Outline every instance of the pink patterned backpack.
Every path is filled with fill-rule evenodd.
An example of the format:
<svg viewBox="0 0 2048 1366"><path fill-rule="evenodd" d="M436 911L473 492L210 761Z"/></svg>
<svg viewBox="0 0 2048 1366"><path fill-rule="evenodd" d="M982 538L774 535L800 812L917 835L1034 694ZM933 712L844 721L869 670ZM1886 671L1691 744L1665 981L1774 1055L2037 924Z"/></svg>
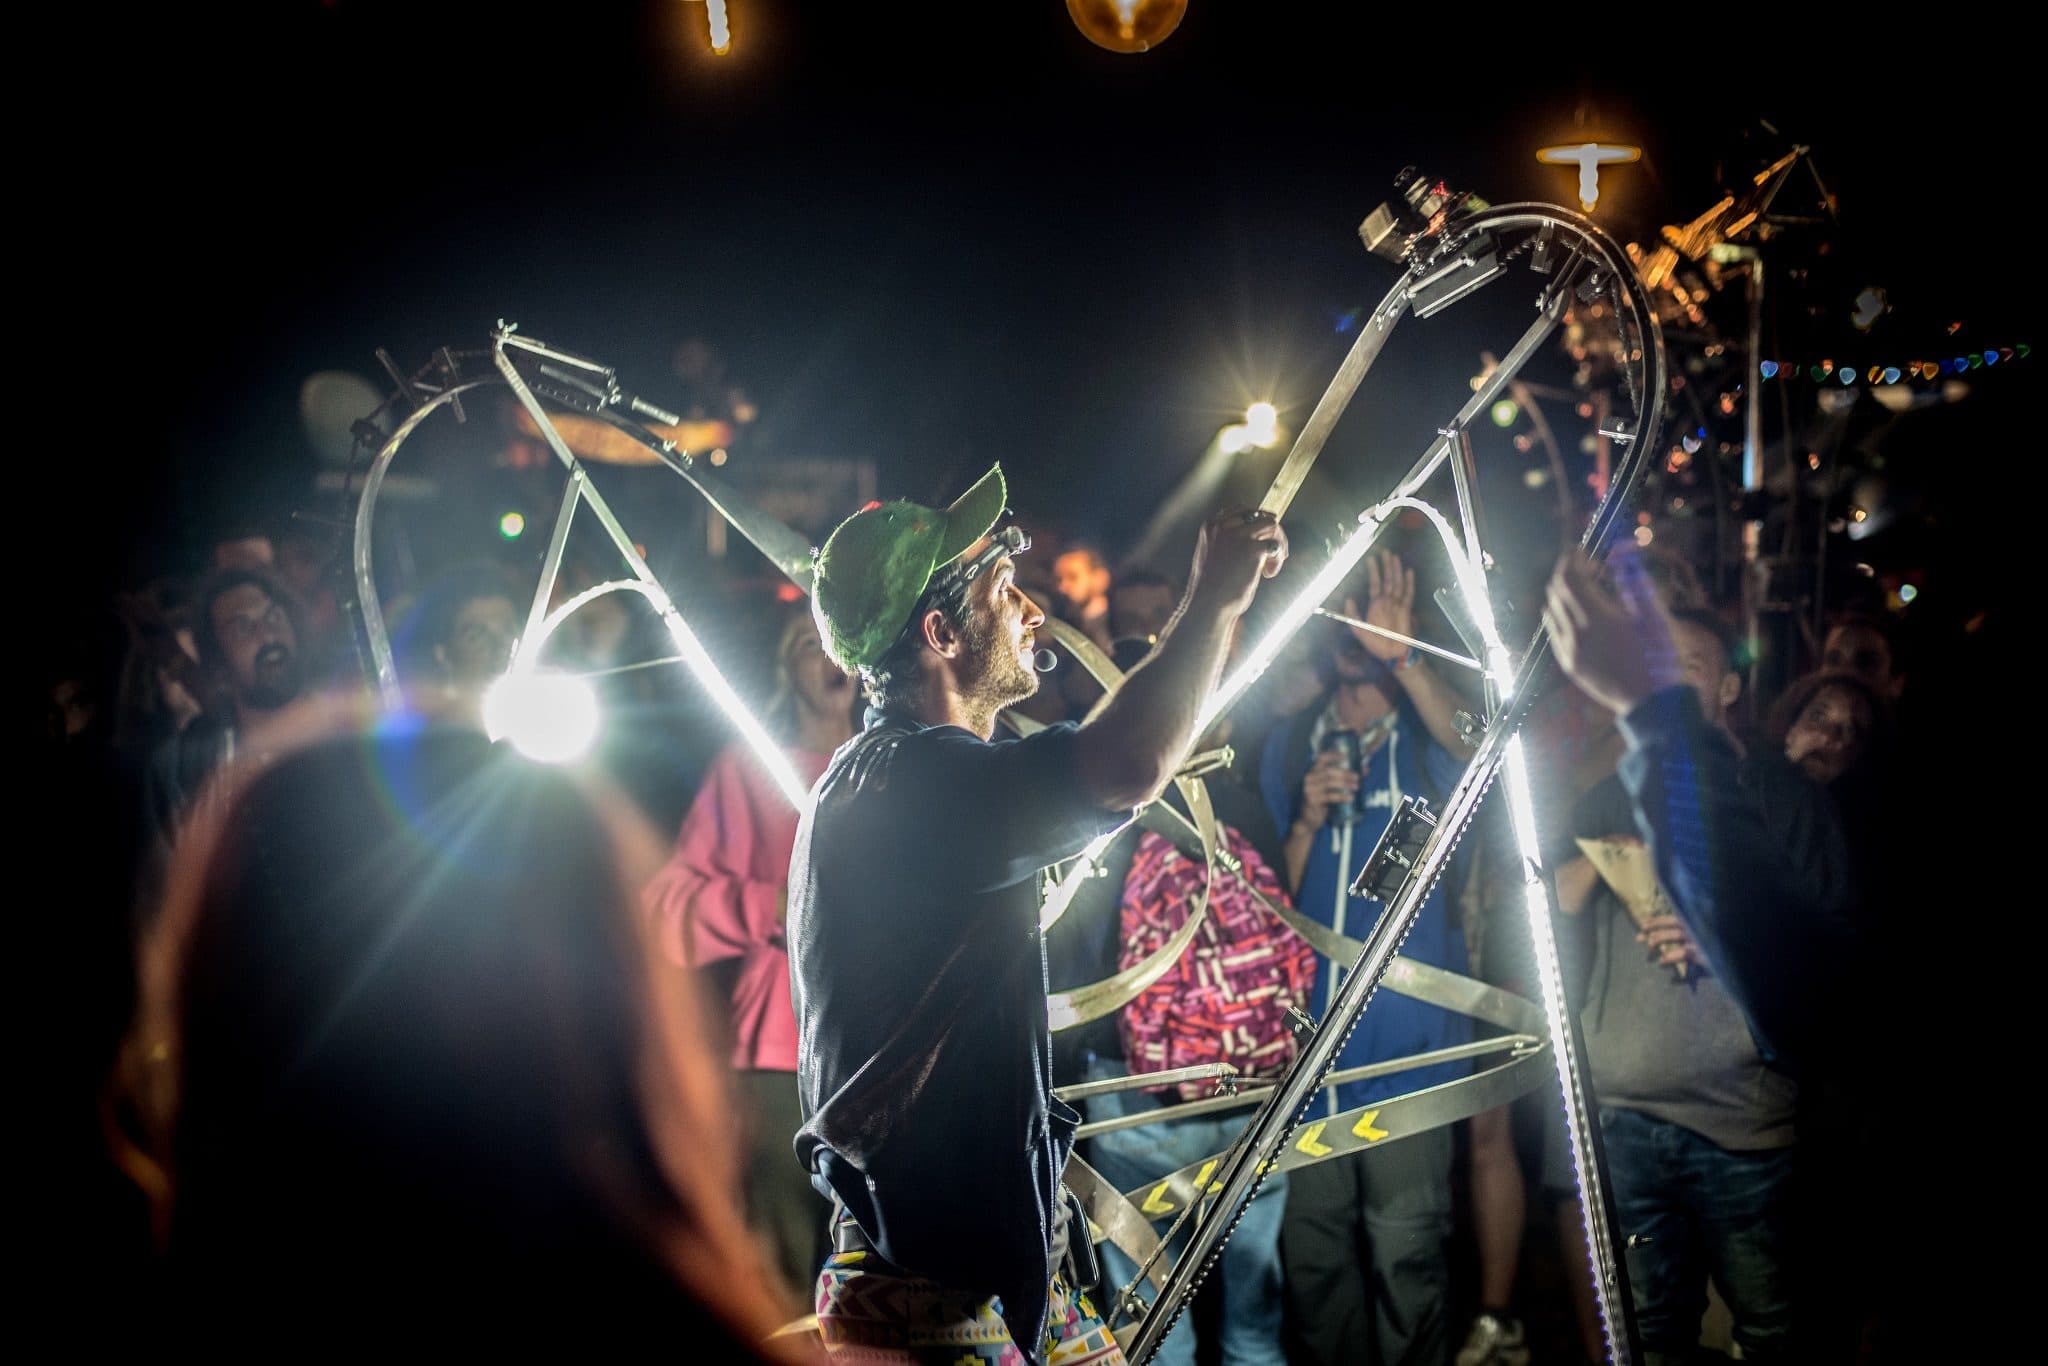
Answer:
<svg viewBox="0 0 2048 1366"><path fill-rule="evenodd" d="M1315 975L1314 950L1255 899L1237 876L1218 868L1206 917L1193 941L1165 975L1125 1006L1117 1018L1129 1070L1136 1074L1210 1062L1229 1062L1244 1075L1270 1075L1284 1070L1295 1057L1296 1042L1289 1026L1289 1006L1307 1006ZM1189 904L1203 884L1203 868L1154 832L1142 834L1120 900L1120 971L1154 952L1185 923ZM1255 885L1276 902L1289 900L1273 870L1237 831L1219 827ZM1184 1100L1215 1093L1215 1082L1179 1084Z"/></svg>

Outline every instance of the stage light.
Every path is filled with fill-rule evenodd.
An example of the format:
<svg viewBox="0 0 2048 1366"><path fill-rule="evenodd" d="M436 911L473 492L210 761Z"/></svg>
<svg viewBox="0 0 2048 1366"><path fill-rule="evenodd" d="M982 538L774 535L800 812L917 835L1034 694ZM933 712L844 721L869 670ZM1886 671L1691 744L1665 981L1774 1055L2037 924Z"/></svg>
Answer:
<svg viewBox="0 0 2048 1366"><path fill-rule="evenodd" d="M1549 480L1549 470L1539 467L1526 470L1523 475L1523 481L1526 487L1533 489L1538 489L1544 486Z"/></svg>
<svg viewBox="0 0 2048 1366"><path fill-rule="evenodd" d="M1898 596L1901 603L1910 604L1918 597L1919 591L1916 586L1910 583L1905 583L1898 588Z"/></svg>
<svg viewBox="0 0 2048 1366"><path fill-rule="evenodd" d="M1513 425L1519 415L1519 406L1513 399L1503 398L1491 405L1490 416L1496 426L1504 428Z"/></svg>
<svg viewBox="0 0 2048 1366"><path fill-rule="evenodd" d="M600 729L597 697L587 680L567 674L543 670L514 670L492 683L484 695L482 711L486 732L492 740L508 739L523 755L542 763L567 763L588 753Z"/></svg>
<svg viewBox="0 0 2048 1366"><path fill-rule="evenodd" d="M1250 431L1245 424L1233 424L1223 428L1218 434L1217 441L1219 447L1225 454L1236 454L1246 449L1251 443Z"/></svg>
<svg viewBox="0 0 2048 1366"><path fill-rule="evenodd" d="M1249 444L1261 447L1270 447L1278 437L1277 408L1269 402L1253 403L1246 411L1245 436Z"/></svg>
<svg viewBox="0 0 2048 1366"><path fill-rule="evenodd" d="M1077 27L1090 41L1108 50L1121 53L1144 52L1170 35L1184 18L1188 0L1066 0L1070 16Z"/></svg>
<svg viewBox="0 0 2048 1366"><path fill-rule="evenodd" d="M525 517L517 511L508 511L501 516L498 522L498 529L501 536L508 540L517 539L525 530Z"/></svg>
<svg viewBox="0 0 2048 1366"><path fill-rule="evenodd" d="M1637 545L1646 547L1651 544L1654 538L1654 530L1649 526L1638 526L1634 532L1634 540Z"/></svg>
<svg viewBox="0 0 2048 1366"><path fill-rule="evenodd" d="M710 452L710 463L715 466L724 466L729 458L727 450L723 447L719 447Z"/></svg>

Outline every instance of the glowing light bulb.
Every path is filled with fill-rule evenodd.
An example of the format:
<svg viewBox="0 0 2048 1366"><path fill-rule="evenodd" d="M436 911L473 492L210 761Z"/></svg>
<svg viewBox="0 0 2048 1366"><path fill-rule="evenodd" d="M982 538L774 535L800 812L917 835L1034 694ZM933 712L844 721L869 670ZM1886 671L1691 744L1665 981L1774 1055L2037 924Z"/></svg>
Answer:
<svg viewBox="0 0 2048 1366"><path fill-rule="evenodd" d="M1512 399L1503 398L1498 400L1491 406L1490 413L1491 419L1496 426L1505 428L1513 425L1519 415L1519 405Z"/></svg>
<svg viewBox="0 0 2048 1366"><path fill-rule="evenodd" d="M1236 454L1247 448L1251 441L1250 432L1245 424L1234 424L1221 429L1217 439L1219 448L1226 454Z"/></svg>
<svg viewBox="0 0 2048 1366"><path fill-rule="evenodd" d="M1162 41L1176 29L1187 11L1187 0L1067 0L1067 8L1078 29L1092 42L1108 50L1123 53L1143 52Z"/></svg>
<svg viewBox="0 0 2048 1366"><path fill-rule="evenodd" d="M568 763L585 755L594 743L599 729L599 710L596 695L588 682L580 677L551 671L516 670L495 680L485 692L482 709L486 733L494 740L507 739L528 758L547 763Z"/></svg>
<svg viewBox="0 0 2048 1366"><path fill-rule="evenodd" d="M525 519L522 514L516 511L508 511L502 515L498 522L498 528L501 536L508 540L517 539L525 530Z"/></svg>
<svg viewBox="0 0 2048 1366"><path fill-rule="evenodd" d="M1579 168L1578 194L1584 212L1591 213L1599 197L1599 167L1603 164L1622 164L1637 161L1641 155L1640 147L1624 145L1606 145L1589 142L1573 146L1556 146L1539 149L1536 154L1538 161L1548 164L1576 164Z"/></svg>
<svg viewBox="0 0 2048 1366"><path fill-rule="evenodd" d="M1268 402L1257 402L1247 409L1245 426L1246 438L1249 444L1264 447L1272 445L1278 434L1276 406Z"/></svg>

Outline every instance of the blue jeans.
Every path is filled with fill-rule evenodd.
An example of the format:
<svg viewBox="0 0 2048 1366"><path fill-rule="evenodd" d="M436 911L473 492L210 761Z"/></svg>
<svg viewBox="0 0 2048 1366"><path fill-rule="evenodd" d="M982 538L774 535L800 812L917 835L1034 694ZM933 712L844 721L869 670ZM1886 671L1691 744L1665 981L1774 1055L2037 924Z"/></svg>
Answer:
<svg viewBox="0 0 2048 1366"><path fill-rule="evenodd" d="M1223 1366L1286 1366L1281 1342L1282 1284L1278 1245L1287 1181L1285 1173L1268 1176L1226 1244L1213 1277L1221 1281L1220 1349ZM1189 1164L1227 1151L1256 1107L1241 1110L1199 1118L1174 1120L1097 1135L1088 1140L1087 1160L1113 1185L1124 1192L1152 1183ZM1084 1104L1088 1121L1166 1109L1160 1097L1135 1089L1087 1099ZM1191 1316L1184 1313L1153 1358L1161 1366L1194 1366L1196 1345ZM1097 1303L1113 1304L1115 1291L1136 1276L1136 1264L1110 1243L1101 1247L1104 1281ZM1094 1060L1087 1068L1090 1081L1124 1075L1122 1060ZM1194 1222L1191 1217L1180 1238L1160 1255L1170 1264ZM1170 1217L1158 1226L1161 1233L1172 1224Z"/></svg>
<svg viewBox="0 0 2048 1366"><path fill-rule="evenodd" d="M1747 1361L1791 1360L1795 1300L1790 1288L1793 1148L1732 1152L1681 1126L1626 1109L1605 1108L1600 1112L1607 1173L1622 1236L1632 1304L1645 1353L1685 1357L1697 1347L1710 1275L1732 1312L1732 1335Z"/></svg>

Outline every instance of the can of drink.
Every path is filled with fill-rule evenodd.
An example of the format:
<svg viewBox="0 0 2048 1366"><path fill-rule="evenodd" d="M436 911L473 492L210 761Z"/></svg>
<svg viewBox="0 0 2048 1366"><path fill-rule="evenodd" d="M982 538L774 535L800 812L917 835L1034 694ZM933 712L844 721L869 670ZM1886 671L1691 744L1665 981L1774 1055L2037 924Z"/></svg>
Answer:
<svg viewBox="0 0 2048 1366"><path fill-rule="evenodd" d="M1324 739L1322 749L1325 753L1334 751L1341 755L1344 766L1356 774L1361 767L1362 749L1361 738L1358 732L1350 729L1338 729L1330 732ZM1353 826L1361 819L1362 811L1354 793L1352 798L1332 803L1328 809L1326 823L1335 827Z"/></svg>

